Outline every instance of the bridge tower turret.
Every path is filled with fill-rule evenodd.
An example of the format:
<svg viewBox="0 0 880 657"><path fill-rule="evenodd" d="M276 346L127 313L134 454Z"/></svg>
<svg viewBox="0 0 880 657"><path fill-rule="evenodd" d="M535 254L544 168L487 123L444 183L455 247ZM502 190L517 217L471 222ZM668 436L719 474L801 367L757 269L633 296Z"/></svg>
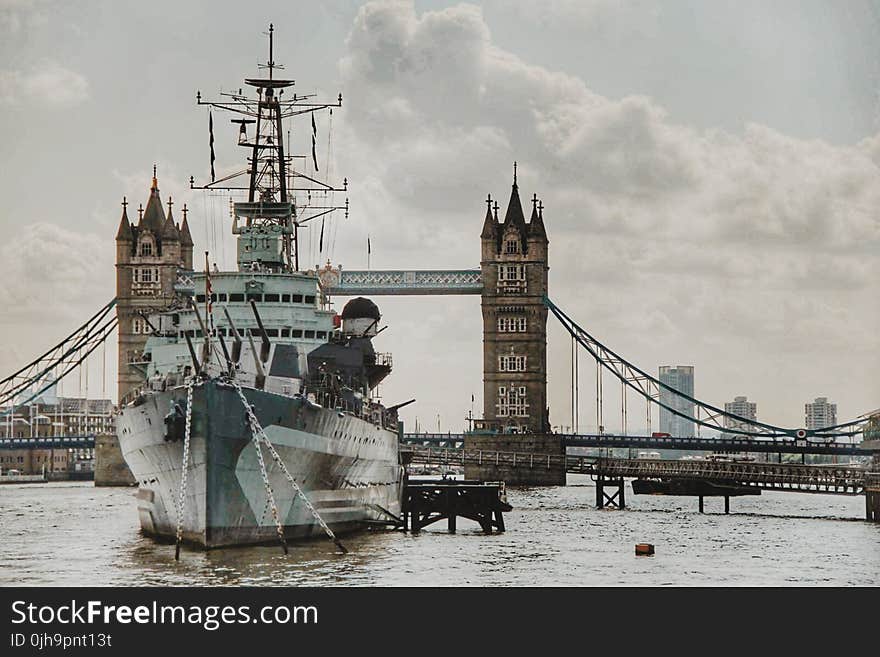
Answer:
<svg viewBox="0 0 880 657"><path fill-rule="evenodd" d="M156 310L166 308L175 298L174 286L178 269L192 263L192 242L185 218L182 227L175 223L171 211L172 201L169 197L167 217L162 205L154 166L154 174L146 208L139 208L139 219L136 225L130 223L127 213L127 201L123 199L123 211L116 237L116 287L118 330L118 395L120 400L129 392L144 381L146 364L142 354L147 338L151 332L145 316Z"/></svg>
<svg viewBox="0 0 880 657"><path fill-rule="evenodd" d="M546 387L547 376L546 337L547 308L542 301L548 286L548 240L543 221L543 207L533 195L531 220L527 223L524 217L514 164L514 176L511 194L503 223L498 221L498 203L493 204L490 196L481 234L481 266L483 285L481 304L483 319L484 365L484 419L475 421L475 428L522 433L545 433L550 431Z"/></svg>

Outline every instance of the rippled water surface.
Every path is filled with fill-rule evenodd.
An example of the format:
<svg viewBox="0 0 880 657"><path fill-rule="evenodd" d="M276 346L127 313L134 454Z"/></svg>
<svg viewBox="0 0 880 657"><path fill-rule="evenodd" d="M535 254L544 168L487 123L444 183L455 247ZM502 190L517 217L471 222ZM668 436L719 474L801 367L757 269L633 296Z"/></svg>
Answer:
<svg viewBox="0 0 880 657"><path fill-rule="evenodd" d="M0 585L348 585L511 586L534 585L880 585L880 525L864 522L864 497L767 492L758 497L731 498L731 515L723 515L723 499L707 497L704 514L698 514L696 498L636 496L627 489L628 510L595 510L595 491L588 479L570 475L568 487L509 490L508 497L515 510L505 515L507 533L484 536L475 523L460 519L457 534L449 535L441 522L416 536L399 532L368 532L344 538L349 555L334 554L333 546L323 540L293 546L286 557L278 546L216 550L208 553L184 549L180 564L173 560L174 545L159 544L139 535L134 488L95 488L88 482L0 486ZM656 556L635 557L634 543L653 542Z"/></svg>

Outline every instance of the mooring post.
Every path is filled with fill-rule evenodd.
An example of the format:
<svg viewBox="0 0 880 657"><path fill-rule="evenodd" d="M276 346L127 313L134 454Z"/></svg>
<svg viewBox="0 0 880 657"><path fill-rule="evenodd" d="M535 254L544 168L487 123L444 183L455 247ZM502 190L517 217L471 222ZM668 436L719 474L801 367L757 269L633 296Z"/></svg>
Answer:
<svg viewBox="0 0 880 657"><path fill-rule="evenodd" d="M451 534L456 532L456 512L457 510L453 502L455 490L450 486L446 488L445 495L446 509L448 525L448 530Z"/></svg>
<svg viewBox="0 0 880 657"><path fill-rule="evenodd" d="M504 532L505 528L502 511L500 510L495 510L494 513L496 524L497 530L500 532Z"/></svg>
<svg viewBox="0 0 880 657"><path fill-rule="evenodd" d="M410 528L412 533L417 533L421 530L419 519L419 497L422 491L418 491L410 496L410 505L409 509L410 519Z"/></svg>
<svg viewBox="0 0 880 657"><path fill-rule="evenodd" d="M699 513L704 513L704 498L701 494L699 497Z"/></svg>
<svg viewBox="0 0 880 657"><path fill-rule="evenodd" d="M724 500L725 498L725 514L729 514L730 504L729 496L725 494Z"/></svg>
<svg viewBox="0 0 880 657"><path fill-rule="evenodd" d="M626 504L625 501L625 481L622 476L619 481L619 509L625 509Z"/></svg>
<svg viewBox="0 0 880 657"><path fill-rule="evenodd" d="M596 505L598 509L602 509L604 505L604 501L603 496L604 491L603 487L604 479L601 475L596 478Z"/></svg>

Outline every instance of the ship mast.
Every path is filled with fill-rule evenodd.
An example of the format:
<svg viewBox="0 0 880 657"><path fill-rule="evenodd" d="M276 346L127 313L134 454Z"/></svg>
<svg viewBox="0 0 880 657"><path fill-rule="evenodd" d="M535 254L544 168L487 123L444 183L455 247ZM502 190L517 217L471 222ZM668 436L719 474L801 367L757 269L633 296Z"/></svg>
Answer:
<svg viewBox="0 0 880 657"><path fill-rule="evenodd" d="M258 65L259 69L268 71L268 77L246 78L245 84L256 89L256 98L248 97L239 88L238 93L220 93L226 99L219 101L202 101L201 93L197 91L197 104L209 106L210 110L228 111L241 116L230 121L239 125L238 145L248 150L247 168L215 180L213 169L214 154L213 113L210 118L211 136L212 182L199 186L190 178L190 189L247 191L247 201L233 203L233 233L239 236L238 261L240 270L261 270L285 272L299 271L298 229L308 222L337 210L344 210L348 215L348 199L343 206L330 202L325 205L297 204L296 192L307 193L310 200L338 191L347 191L347 179L338 187L296 169L293 163L295 157L285 152L284 135L284 119L341 107L341 93L335 103L315 101L313 95L291 95L284 99L285 90L295 85L294 80L274 78L274 72L284 67L274 62L274 26L270 24L268 33L269 53L267 63ZM239 180L247 175L247 188ZM249 136L249 126L253 126L254 134Z"/></svg>

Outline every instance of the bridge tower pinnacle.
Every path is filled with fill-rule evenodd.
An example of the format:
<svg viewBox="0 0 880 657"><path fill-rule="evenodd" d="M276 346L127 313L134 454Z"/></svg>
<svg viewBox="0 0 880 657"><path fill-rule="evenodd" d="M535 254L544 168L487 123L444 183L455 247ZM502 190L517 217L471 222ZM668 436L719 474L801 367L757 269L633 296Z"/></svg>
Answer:
<svg viewBox="0 0 880 657"><path fill-rule="evenodd" d="M526 222L519 194L516 166L510 198L503 222L491 212L491 196L486 200L488 206L481 234L481 267L483 286L481 305L483 320L484 364L484 419L475 421L474 428L521 433L546 433L550 431L546 386L547 379L546 330L547 309L543 302L548 286L548 240L543 221L543 206L535 195L532 200L533 207L530 222Z"/></svg>

